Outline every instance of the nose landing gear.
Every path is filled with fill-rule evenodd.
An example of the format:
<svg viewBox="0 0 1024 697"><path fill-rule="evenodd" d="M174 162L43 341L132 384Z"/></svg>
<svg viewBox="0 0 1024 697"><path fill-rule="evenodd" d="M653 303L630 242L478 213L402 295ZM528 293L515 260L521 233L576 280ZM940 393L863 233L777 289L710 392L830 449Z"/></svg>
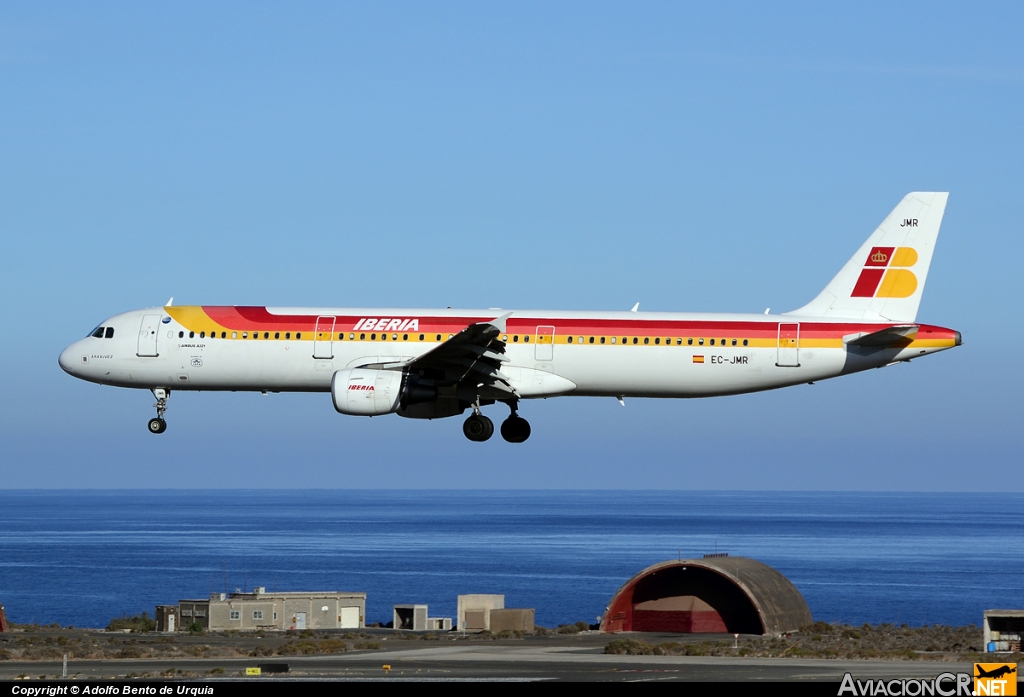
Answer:
<svg viewBox="0 0 1024 697"><path fill-rule="evenodd" d="M158 434L162 433L166 430L167 426L164 416L167 410L167 402L170 391L163 388L154 388L152 391L157 401L154 406L157 410L157 417L148 421L148 429L151 433Z"/></svg>

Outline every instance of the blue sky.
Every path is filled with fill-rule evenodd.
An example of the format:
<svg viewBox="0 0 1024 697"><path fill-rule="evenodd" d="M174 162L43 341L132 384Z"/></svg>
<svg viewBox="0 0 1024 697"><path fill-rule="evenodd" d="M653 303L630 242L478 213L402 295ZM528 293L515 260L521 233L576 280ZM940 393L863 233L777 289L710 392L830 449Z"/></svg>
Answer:
<svg viewBox="0 0 1024 697"><path fill-rule="evenodd" d="M1021 219L1024 7L1018 4L512 3L123 3L8 3L0 6L0 288L7 337L0 389L0 475L6 487L361 487L1024 490L1020 466ZM964 347L906 365L773 393L695 401L561 399L525 405L535 433L525 446L464 441L460 418L433 422L341 417L325 395L174 394L164 436L149 436L150 394L90 385L63 375L55 361L61 349L111 313L164 303L227 304L547 308L739 311L789 310L812 298L905 193L945 189L952 194L918 319L962 330Z"/></svg>

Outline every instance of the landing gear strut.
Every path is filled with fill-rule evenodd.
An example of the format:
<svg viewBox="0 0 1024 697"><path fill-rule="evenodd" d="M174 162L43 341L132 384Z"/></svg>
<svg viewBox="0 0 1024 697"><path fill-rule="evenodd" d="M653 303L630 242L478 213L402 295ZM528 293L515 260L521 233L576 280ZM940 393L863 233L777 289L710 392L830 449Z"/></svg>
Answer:
<svg viewBox="0 0 1024 697"><path fill-rule="evenodd" d="M512 414L502 423L500 430L502 436L507 442L514 443L521 443L527 440L531 433L531 428L528 421L518 416L517 409L517 402L508 402Z"/></svg>
<svg viewBox="0 0 1024 697"><path fill-rule="evenodd" d="M167 402L169 395L169 390L162 388L154 388L152 391L157 401L154 406L157 410L157 417L152 419L148 423L148 429L151 433L158 434L162 433L166 430L167 426L164 415L167 410Z"/></svg>

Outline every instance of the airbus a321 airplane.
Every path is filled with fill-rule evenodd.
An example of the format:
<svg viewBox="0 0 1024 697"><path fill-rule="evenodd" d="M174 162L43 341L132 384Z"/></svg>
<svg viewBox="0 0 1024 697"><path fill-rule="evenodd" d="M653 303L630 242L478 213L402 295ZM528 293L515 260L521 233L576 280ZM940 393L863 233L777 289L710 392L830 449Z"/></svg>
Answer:
<svg viewBox="0 0 1024 697"><path fill-rule="evenodd" d="M686 398L741 394L812 382L909 360L961 345L960 332L915 321L948 196L946 192L908 194L815 299L795 311L775 315L623 312L309 308L234 306L171 306L138 310L113 316L61 353L58 364L70 375L90 382L153 391L157 416L148 422L151 433L164 433L168 398L174 390L329 392L338 413L373 417L393 413L410 418L435 419L460 415L471 408L462 430L471 441L488 441L495 426L480 410L501 401L512 411L499 430L506 442L524 442L532 430L517 411L523 400L564 396Z"/></svg>

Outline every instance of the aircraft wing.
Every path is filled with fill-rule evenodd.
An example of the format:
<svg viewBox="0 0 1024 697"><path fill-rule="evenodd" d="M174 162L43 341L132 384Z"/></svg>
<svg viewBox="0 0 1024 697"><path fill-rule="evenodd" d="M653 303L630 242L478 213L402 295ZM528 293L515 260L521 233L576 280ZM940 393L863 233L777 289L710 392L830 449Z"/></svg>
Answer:
<svg viewBox="0 0 1024 697"><path fill-rule="evenodd" d="M915 324L893 326L871 333L862 332L843 336L843 344L866 347L888 347L904 341L915 339L920 326Z"/></svg>
<svg viewBox="0 0 1024 697"><path fill-rule="evenodd" d="M426 353L403 364L410 373L439 377L443 374L442 381L456 383L471 382L476 386L487 386L515 398L516 393L509 383L509 378L500 371L501 365L509 361L505 354L505 343L499 338L506 330L506 322L511 313L507 313L491 321L472 324Z"/></svg>

